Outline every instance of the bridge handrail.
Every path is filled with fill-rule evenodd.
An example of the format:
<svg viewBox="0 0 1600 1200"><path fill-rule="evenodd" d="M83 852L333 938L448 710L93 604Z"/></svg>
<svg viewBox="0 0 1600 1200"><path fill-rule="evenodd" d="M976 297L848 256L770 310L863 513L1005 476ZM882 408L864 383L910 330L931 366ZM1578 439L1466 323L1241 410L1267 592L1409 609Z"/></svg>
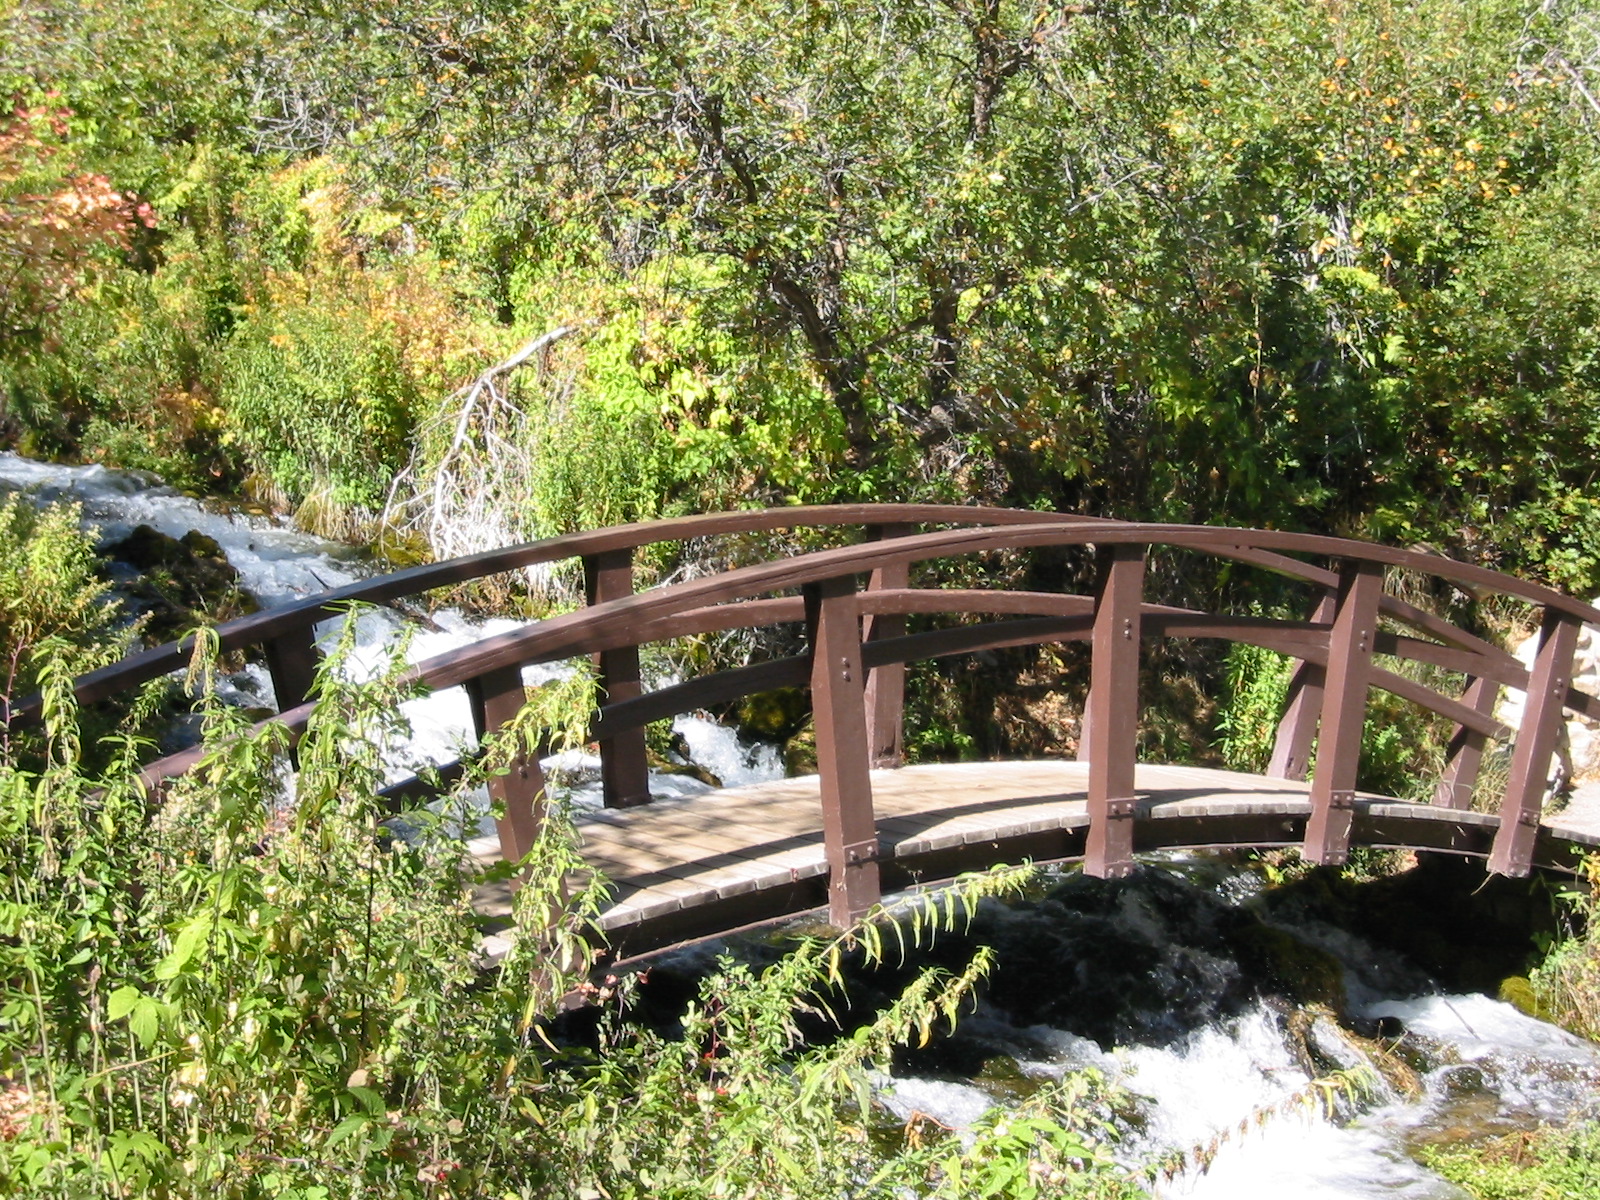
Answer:
<svg viewBox="0 0 1600 1200"><path fill-rule="evenodd" d="M335 594L340 599L394 595L447 574L580 554L585 559L590 605L417 663L404 677L431 689L466 684L480 736L507 722L523 704L522 666L598 652L608 700L597 723L608 803L648 799L641 724L670 700L640 697L637 645L691 630L804 618L812 646L809 659L763 664L701 684L699 694L739 694L810 676L817 722L825 824L840 913L855 913L876 886L868 763L879 753L882 715L898 723L898 700L872 694L889 669L911 659L1049 638L1088 637L1094 671L1085 721L1090 765L1090 870L1115 874L1131 863L1133 741L1136 727L1138 643L1144 635L1223 636L1283 650L1301 660L1274 756L1274 773L1303 779L1312 736L1322 730L1305 851L1315 861L1340 861L1346 850L1366 689L1377 685L1443 713L1458 723L1449 769L1435 803L1464 806L1486 738L1507 732L1492 714L1499 683L1526 688L1530 697L1523 732L1518 738L1490 868L1516 874L1526 870L1555 729L1564 705L1600 713L1600 701L1570 687L1570 662L1579 626L1600 620L1600 611L1548 588L1434 555L1320 535L1011 513L1006 521L918 534L888 517L914 515L948 524L989 515L985 510L866 505L812 511L775 510L618 527L405 572ZM908 635L878 621L916 611L983 611L971 593L944 594L906 587L912 563L989 551L1072 545L1094 545L1101 575L1095 596L990 601L1013 615L1045 608L1044 618ZM1320 585L1326 590L1315 619L1301 623L1219 616L1148 604L1141 598L1145 554L1156 545L1238 560ZM865 525L881 535L874 541L820 550L632 593L632 551L654 541L805 523ZM1546 624L1531 672L1500 648L1382 593L1382 567L1397 567L1542 604ZM496 785L508 803L501 840L511 858L531 839L542 783L533 760ZM1468 691L1459 701L1378 667L1371 658L1379 652L1428 661L1469 675ZM1379 616L1390 616L1439 639L1433 642L1380 631ZM192 762L193 753L150 765L152 781ZM298 619L305 622L337 601L331 595L303 603ZM305 703L290 706L277 719L298 727L310 711ZM1334 572L1289 556L1319 555L1342 565ZM869 590L857 594L856 577L871 572ZM798 588L802 601L774 596Z"/></svg>
<svg viewBox="0 0 1600 1200"><path fill-rule="evenodd" d="M383 604L443 587L538 564L580 558L590 563L661 543L791 528L864 527L868 529L921 524L965 524L998 527L1060 524L1062 514L971 506L862 504L835 506L799 506L691 516L633 523L535 541L381 575L223 623L213 631L224 652L264 645L282 710L305 696L315 664L311 628L350 602ZM93 703L184 667L195 646L192 635L141 651L81 677L74 690L80 703ZM1210 552L1330 588L1338 582L1334 572L1289 558L1270 547L1243 540L1229 547L1224 536L1209 547ZM1448 642L1514 663L1503 650L1399 599L1383 597L1383 613ZM1486 571L1475 585L1518 595L1494 581L1505 580L1540 591L1523 597L1543 605L1580 604L1556 592ZM40 698L31 695L12 707L10 720L24 721L37 712ZM1205 526L1148 527L1214 531L1214 535L1264 533ZM1075 523L1127 525L1109 518L1073 517ZM1372 544L1324 538L1323 542L1362 547ZM1430 562L1452 562L1435 556L1419 556ZM1307 553L1335 553L1308 546Z"/></svg>

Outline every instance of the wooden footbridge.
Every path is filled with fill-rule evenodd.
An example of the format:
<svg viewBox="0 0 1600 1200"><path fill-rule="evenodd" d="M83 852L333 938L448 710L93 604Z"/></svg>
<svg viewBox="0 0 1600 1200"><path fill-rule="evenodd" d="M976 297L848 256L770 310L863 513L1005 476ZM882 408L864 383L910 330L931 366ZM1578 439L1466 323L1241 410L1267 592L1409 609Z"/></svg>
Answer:
<svg viewBox="0 0 1600 1200"><path fill-rule="evenodd" d="M466 688L480 738L506 725L525 706L524 666L594 655L604 698L589 732L600 748L605 808L578 814L585 856L614 888L601 925L618 951L635 952L825 905L835 924L867 912L884 892L1011 860L1080 860L1092 875L1125 874L1140 851L1167 847L1298 846L1313 863L1343 863L1352 844L1407 847L1484 857L1490 872L1522 876L1534 866L1568 868L1600 839L1542 819L1554 747L1567 711L1600 720L1600 701L1570 686L1577 635L1600 611L1539 585L1436 556L1348 540L1275 531L1137 523L978 507L860 505L737 512L640 523L556 538L384 575L225 624L216 631L223 649L263 648L279 700L278 721L302 730L317 659L313 626L355 600L379 604L498 573L577 557L584 567L587 606L415 664L409 677L429 689ZM905 664L1005 647L1086 640L1092 664L1079 760L901 766ZM1266 647L1297 660L1267 776L1136 762L1141 646L1156 638L1214 638ZM656 720L792 685L811 689L819 766L817 775L652 803L643 726ZM1455 735L1430 805L1355 791L1367 695L1381 688L1452 721ZM1210 613L1146 602L1142 588L1150 555L1208 555L1295 579L1306 587L1306 620ZM938 560L1051 547L1093 553L1096 581L1091 594L913 587L912 568ZM1500 647L1384 591L1390 568L1521 601L1540 612L1541 632L1531 671ZM804 630L805 653L643 690L639 647L670 638L787 623ZM634 592L635 554L653 544L784 531L827 531L850 542ZM544 784L537 756L528 753L489 784L497 810L499 856L523 858L541 822ZM79 700L93 702L185 665L189 642L147 650L78 681ZM1491 741L1511 744L1510 772L1490 813L1472 809L1482 760ZM1494 715L1502 688L1526 692L1520 729L1507 728ZM148 767L152 785L191 767L194 750ZM1396 666L1425 663L1453 684L1439 691ZM423 786L415 780L390 790L397 800L417 798Z"/></svg>

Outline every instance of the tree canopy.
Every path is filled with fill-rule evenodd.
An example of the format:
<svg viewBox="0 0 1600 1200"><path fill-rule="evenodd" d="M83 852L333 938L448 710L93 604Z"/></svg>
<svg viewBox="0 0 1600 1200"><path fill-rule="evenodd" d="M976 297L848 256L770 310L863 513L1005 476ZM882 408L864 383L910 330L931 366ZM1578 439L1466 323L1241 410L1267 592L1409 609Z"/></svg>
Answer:
<svg viewBox="0 0 1600 1200"><path fill-rule="evenodd" d="M254 478L291 501L326 490L346 504L376 506L403 464L416 482L441 458L427 438L454 386L542 331L574 326L549 375L519 392L527 443L576 440L580 476L627 481L619 516L738 500L937 497L1360 533L1433 545L1586 589L1600 581L1595 549L1596 30L1582 7L1454 0L1268 3L1262 0L1055 4L968 0L541 5L504 1L137 7L115 0L69 8L12 0L4 75L20 103L70 109L70 153L153 212L153 234L87 248L119 269L77 281L79 302L39 313L61 355L44 365L4 352L5 412L13 432L81 453L132 460L171 439L127 432L141 392L158 391L213 479ZM579 520L571 488L521 497L529 533ZM107 342L106 305L131 316Z"/></svg>

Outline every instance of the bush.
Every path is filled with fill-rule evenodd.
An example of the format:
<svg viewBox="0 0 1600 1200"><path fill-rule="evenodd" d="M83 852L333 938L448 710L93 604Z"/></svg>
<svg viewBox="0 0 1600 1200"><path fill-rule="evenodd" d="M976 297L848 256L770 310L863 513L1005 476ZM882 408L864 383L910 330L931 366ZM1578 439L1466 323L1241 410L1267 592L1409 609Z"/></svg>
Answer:
<svg viewBox="0 0 1600 1200"><path fill-rule="evenodd" d="M611 1016L599 1044L558 1044L545 1017L567 991L589 987L579 935L598 898L593 889L566 896L574 861L571 829L557 806L525 863L509 954L496 971L484 967L470 899L464 789L435 811L407 814L408 837L396 837L377 799L387 746L402 734L393 678L355 686L325 669L294 774L283 772L284 737L246 731L231 711L209 704L203 761L170 790L153 819L136 772L138 743L122 738L116 770L87 779L71 752L69 707L53 712L59 750L42 773L0 762L0 997L0 1193L32 1195L280 1198L606 1195L616 1197L953 1195L959 1180L1008 1181L1004 1194L1135 1195L1100 1149L1096 1082L1072 1081L1041 1098L1016 1126L989 1128L969 1152L955 1139L873 1131L867 1072L900 1040L925 1037L955 1016L988 963L987 951L953 975L928 971L876 1019L833 1044L806 1049L797 1039L800 1015L821 1012L847 952L881 957L886 933L874 925L809 942L764 972L724 961L670 1040ZM1011 870L924 903L907 922L913 935L949 921L979 896L1016 888L1026 873ZM535 734L546 716L533 707L489 754L489 771Z"/></svg>
<svg viewBox="0 0 1600 1200"><path fill-rule="evenodd" d="M47 659L68 677L119 659L131 639L132 630L118 628L120 605L108 598L109 585L96 576L98 562L91 537L80 529L80 509L75 505L53 505L40 511L15 495L0 497L0 708L19 701L36 690Z"/></svg>
<svg viewBox="0 0 1600 1200"><path fill-rule="evenodd" d="M420 399L396 349L369 321L363 309L324 298L290 299L236 329L226 354L222 385L229 439L241 448L254 467L285 492L298 499L324 491L339 505L375 509L382 503L391 477L403 459L412 413Z"/></svg>

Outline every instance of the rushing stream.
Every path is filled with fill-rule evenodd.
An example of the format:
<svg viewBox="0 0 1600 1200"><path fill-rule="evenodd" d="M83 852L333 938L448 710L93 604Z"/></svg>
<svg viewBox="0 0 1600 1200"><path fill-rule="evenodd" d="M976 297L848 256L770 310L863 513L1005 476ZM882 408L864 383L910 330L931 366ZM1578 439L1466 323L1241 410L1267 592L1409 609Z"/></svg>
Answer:
<svg viewBox="0 0 1600 1200"><path fill-rule="evenodd" d="M1450 991L1449 972L1423 966L1381 936L1386 915L1361 930L1340 919L1341 905L1266 886L1246 865L1229 860L1173 857L1156 861L1125 882L1102 883L1067 872L1039 899L983 909L970 937L996 946L1001 964L978 1008L949 1039L922 1055L909 1055L879 1087L880 1098L901 1120L920 1112L958 1129L1048 1078L1093 1066L1134 1098L1116 1153L1132 1164L1180 1153L1192 1165L1156 1187L1156 1196L1201 1198L1370 1197L1440 1200L1465 1194L1413 1160L1415 1147L1590 1116L1600 1085L1597 1048L1474 991ZM0 453L0 488L77 501L107 544L145 523L174 538L195 529L219 543L245 586L265 608L354 580L370 570L357 553L266 519L208 508L145 477L100 468L48 466ZM517 624L436 611L424 626L387 609L362 613L349 671L376 671L405 634L412 662ZM728 785L779 777L784 769L776 747L744 744L729 729L701 716L674 722L690 760ZM465 696L455 689L412 702L410 761L453 759L472 732ZM1443 900L1439 938L1464 946L1489 925L1472 900L1456 896ZM598 804L597 761L574 755L546 765L570 781L579 804ZM228 681L237 702L264 705L272 693L263 669L251 665ZM1315 1082L1340 1072L1370 1080L1360 1097L1334 1088L1323 1105ZM657 794L687 794L708 786L687 775L657 774L651 783ZM691 976L707 961L704 950L684 956L677 970ZM560 666L528 670L529 684L552 678ZM336 621L318 629L325 644L337 635ZM942 951L959 960L961 938ZM1463 950L1436 952L1439 963Z"/></svg>

